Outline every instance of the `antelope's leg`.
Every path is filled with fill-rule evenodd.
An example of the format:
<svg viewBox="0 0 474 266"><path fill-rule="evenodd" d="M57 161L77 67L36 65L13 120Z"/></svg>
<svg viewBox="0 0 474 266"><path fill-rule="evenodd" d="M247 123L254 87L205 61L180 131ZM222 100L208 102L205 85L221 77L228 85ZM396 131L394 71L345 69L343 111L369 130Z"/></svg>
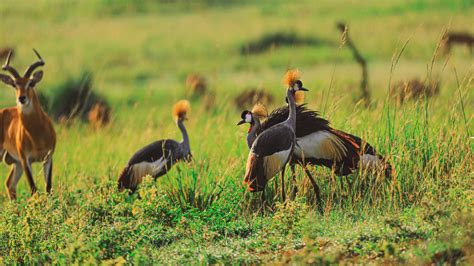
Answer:
<svg viewBox="0 0 474 266"><path fill-rule="evenodd" d="M282 168L281 175L281 180L282 194L282 198L283 202L286 202L285 186L284 182L284 178L286 165Z"/></svg>
<svg viewBox="0 0 474 266"><path fill-rule="evenodd" d="M8 195L11 201L16 199L16 188L19 180L23 172L21 165L18 163L16 163L12 165L11 169L5 184L7 189Z"/></svg>
<svg viewBox="0 0 474 266"><path fill-rule="evenodd" d="M44 176L46 187L46 192L49 193L51 192L52 184L52 172L53 162L51 157L48 157L43 163L43 168Z"/></svg>
<svg viewBox="0 0 474 266"><path fill-rule="evenodd" d="M307 175L311 182L314 190L315 191L316 199L317 202L316 203L319 211L322 213L323 210L322 205L320 191L320 189L316 182L312 176L310 172L307 168L308 167L304 167L306 175Z"/></svg>
<svg viewBox="0 0 474 266"><path fill-rule="evenodd" d="M36 184L35 186L34 180L32 174L32 170L31 165L28 159L22 157L20 161L21 161L21 165L26 174L27 180L29 184L31 193L32 195L36 193L37 191Z"/></svg>

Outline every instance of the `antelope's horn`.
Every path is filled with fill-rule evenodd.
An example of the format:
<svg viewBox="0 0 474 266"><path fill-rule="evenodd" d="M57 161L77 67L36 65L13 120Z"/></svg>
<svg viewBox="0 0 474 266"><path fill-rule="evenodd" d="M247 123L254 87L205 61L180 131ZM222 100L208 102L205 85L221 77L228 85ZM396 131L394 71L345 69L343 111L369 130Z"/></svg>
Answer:
<svg viewBox="0 0 474 266"><path fill-rule="evenodd" d="M9 52L5 63L2 67L3 70L8 72L13 76L15 80L19 78L20 78L20 76L17 71L13 67L9 65L11 58L12 52L14 51L10 50Z"/></svg>
<svg viewBox="0 0 474 266"><path fill-rule="evenodd" d="M36 54L39 59L39 60L29 66L25 72L24 76L25 78L29 78L33 72L37 67L44 66L45 64L45 63L38 52L34 49L33 50L35 54Z"/></svg>

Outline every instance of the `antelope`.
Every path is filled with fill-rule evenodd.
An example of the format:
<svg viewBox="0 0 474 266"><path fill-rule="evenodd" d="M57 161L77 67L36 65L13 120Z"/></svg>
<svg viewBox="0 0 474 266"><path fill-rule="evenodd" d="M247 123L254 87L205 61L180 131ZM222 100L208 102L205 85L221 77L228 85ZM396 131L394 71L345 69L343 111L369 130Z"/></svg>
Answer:
<svg viewBox="0 0 474 266"><path fill-rule="evenodd" d="M17 106L0 109L0 123L1 127L0 136L0 153L4 161L7 165L11 165L11 169L6 182L6 187L9 198L12 200L16 200L16 188L21 175L25 172L32 196L38 191L33 178L31 164L35 162L42 162L47 193L51 193L52 183L52 169L53 165L52 156L54 152L56 143L56 134L52 123L50 119L42 109L34 89L36 85L40 82L43 76L43 71L41 70L34 72L37 68L45 65L45 63L37 51L33 48L38 60L29 66L22 77L14 67L10 66L11 50L7 57L6 62L2 67L2 70L7 71L10 75L0 73L0 80L4 83L11 86L15 89Z"/></svg>
<svg viewBox="0 0 474 266"><path fill-rule="evenodd" d="M447 32L443 37L441 43L442 50L444 55L445 55L449 54L453 45L465 45L469 50L472 55L472 48L474 44L474 36L467 32Z"/></svg>

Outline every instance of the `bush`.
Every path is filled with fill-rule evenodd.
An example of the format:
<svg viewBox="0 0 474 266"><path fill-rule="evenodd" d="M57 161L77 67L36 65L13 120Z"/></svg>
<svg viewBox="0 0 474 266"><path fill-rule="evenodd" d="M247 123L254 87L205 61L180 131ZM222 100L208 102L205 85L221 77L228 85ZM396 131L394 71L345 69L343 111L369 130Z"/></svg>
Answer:
<svg viewBox="0 0 474 266"><path fill-rule="evenodd" d="M60 122L65 122L77 119L84 121L88 121L95 126L101 126L107 124L110 120L110 115L111 109L106 99L102 96L96 93L93 89L93 78L91 72L87 71L84 71L79 78L70 78L54 87L52 91L52 96L48 97L41 93L38 96L42 105L53 119Z"/></svg>

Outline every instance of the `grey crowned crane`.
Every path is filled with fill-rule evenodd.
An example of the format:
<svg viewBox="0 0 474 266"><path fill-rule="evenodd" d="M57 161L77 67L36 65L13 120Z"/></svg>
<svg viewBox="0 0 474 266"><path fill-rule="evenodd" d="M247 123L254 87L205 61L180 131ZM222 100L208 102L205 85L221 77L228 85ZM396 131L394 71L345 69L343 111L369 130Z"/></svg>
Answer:
<svg viewBox="0 0 474 266"><path fill-rule="evenodd" d="M329 121L321 118L317 112L309 109L304 104L296 106L296 138L297 144L295 147L293 157L290 163L293 174L295 164L300 164L304 169L314 188L318 205L321 201L319 187L306 166L309 165L320 165L334 169L336 175L341 176L345 176L352 173L359 168L360 164L365 169L383 169L386 177L390 177L391 173L391 165L380 155L376 151L372 146L358 137L335 129L329 126ZM247 141L249 148L258 135L275 125L285 121L289 114L288 107L281 107L272 111L270 115L265 116L266 112L263 106L257 105L250 111L243 111L241 116L242 120L238 124L250 123L250 128L247 137ZM259 120L263 118L267 118L262 122Z"/></svg>
<svg viewBox="0 0 474 266"><path fill-rule="evenodd" d="M173 115L176 121L177 125L181 132L183 140L180 142L170 139L165 139L156 141L144 147L135 153L128 162L126 166L121 173L118 180L118 190L129 189L134 192L145 176L149 175L156 179L157 178L167 173L168 170L176 163L180 161L190 161L192 158L188 135L183 121L187 120L187 114L190 109L190 103L186 100L181 100L176 103L173 108Z"/></svg>
<svg viewBox="0 0 474 266"><path fill-rule="evenodd" d="M285 76L285 83L288 85L287 94L289 108L288 115L285 120L270 127L257 136L252 145L249 154L246 167L246 171L243 184L247 184L248 188L251 192L257 192L262 191L262 196L264 199L264 190L267 182L281 171L282 185L282 198L285 203L284 177L286 164L290 161L296 142L295 128L296 126L296 109L294 95L296 91L307 91L302 86L301 82L297 82L299 77L299 72L295 70L289 70Z"/></svg>
<svg viewBox="0 0 474 266"><path fill-rule="evenodd" d="M246 139L249 150L251 148L253 143L257 136L257 132L261 132L261 124L260 120L262 120L268 117L268 113L263 105L259 103L256 103L251 111L247 110L244 110L241 115L242 120L237 123L237 125L241 125L247 123L251 124L250 125ZM284 119L279 122L284 122L285 118Z"/></svg>
<svg viewBox="0 0 474 266"><path fill-rule="evenodd" d="M386 177L390 177L392 172L391 165L386 161L384 157L378 154L375 149L369 143L354 135L332 128L329 121L320 117L317 112L309 109L304 105L299 105L296 109L297 113L296 118L296 130L297 144L295 148L295 160L300 163L316 165L320 165L334 169L336 175L341 176L345 176L351 174L361 166L366 169L371 168L382 168ZM257 135L274 125L279 123L289 112L283 108L278 108L272 112L264 122L260 124L260 129L255 131Z"/></svg>

